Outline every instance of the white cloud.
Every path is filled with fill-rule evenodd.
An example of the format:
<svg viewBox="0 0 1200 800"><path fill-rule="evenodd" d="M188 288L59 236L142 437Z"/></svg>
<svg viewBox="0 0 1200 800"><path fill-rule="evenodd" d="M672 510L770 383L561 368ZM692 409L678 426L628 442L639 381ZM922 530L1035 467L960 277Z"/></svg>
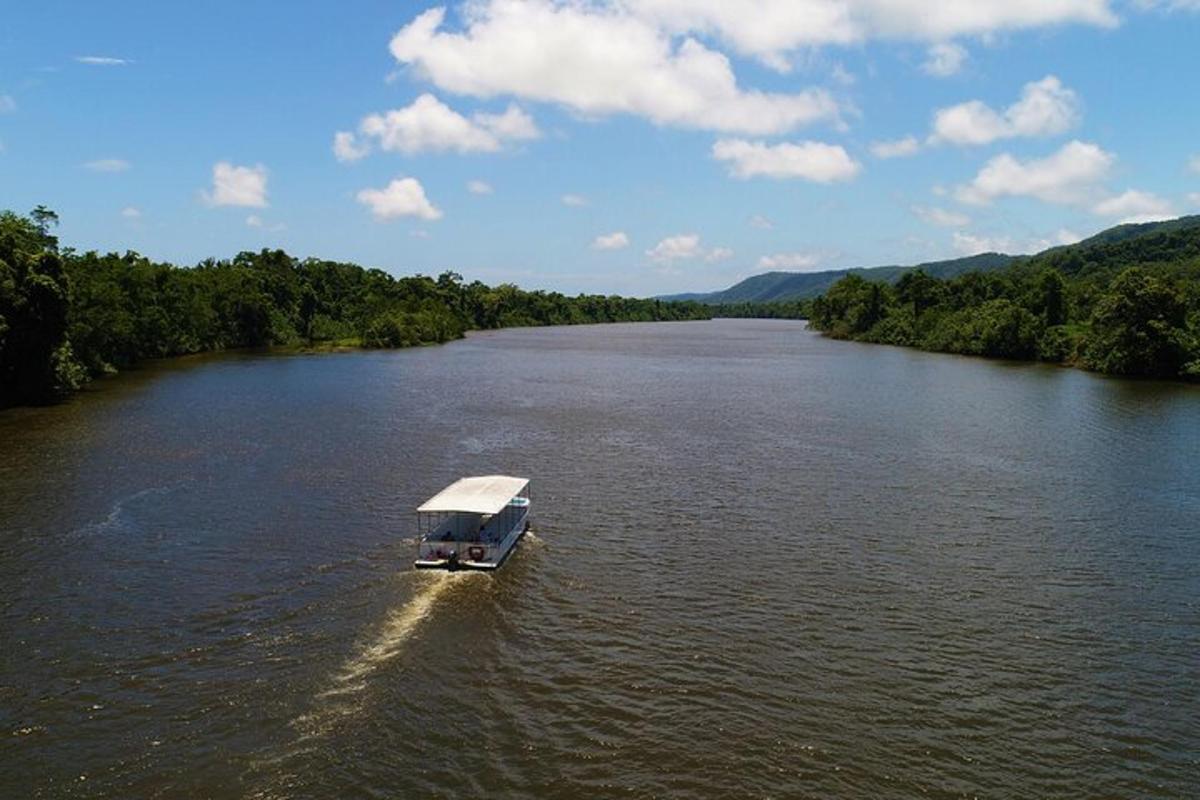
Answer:
<svg viewBox="0 0 1200 800"><path fill-rule="evenodd" d="M0 94L0 113L11 113L17 110L17 105L13 97L7 94Z"/></svg>
<svg viewBox="0 0 1200 800"><path fill-rule="evenodd" d="M732 258L733 250L723 247L717 247L710 250L703 247L699 234L690 233L671 236L663 239L644 253L651 262L663 265L669 265L677 261L700 260L711 262Z"/></svg>
<svg viewBox="0 0 1200 800"><path fill-rule="evenodd" d="M1196 11L1200 10L1200 0L1133 0L1135 5L1144 10L1185 11Z"/></svg>
<svg viewBox="0 0 1200 800"><path fill-rule="evenodd" d="M1191 157L1188 163L1188 168L1192 173L1200 174L1200 153Z"/></svg>
<svg viewBox="0 0 1200 800"><path fill-rule="evenodd" d="M213 190L204 194L205 201L210 205L216 206L266 207L267 203L267 169L261 164L252 167L236 166L228 162L219 162L213 166Z"/></svg>
<svg viewBox="0 0 1200 800"><path fill-rule="evenodd" d="M778 70L788 69L787 53L796 49L830 44L843 45L874 39L894 39L939 42L959 37L1074 23L1111 27L1119 22L1108 0L973 0L961 2L930 3L926 0L731 0L627 0L621 6L675 33L698 32L717 36L743 55L754 56ZM1173 0L1177 2L1193 2L1197 0Z"/></svg>
<svg viewBox="0 0 1200 800"><path fill-rule="evenodd" d="M730 174L737 178L746 179L761 176L779 179L798 178L820 183L850 180L860 172L861 165L852 159L842 146L810 141L772 145L737 139L722 139L713 144L712 154L715 159L730 162Z"/></svg>
<svg viewBox="0 0 1200 800"><path fill-rule="evenodd" d="M409 216L427 220L437 220L443 216L443 212L430 203L421 184L415 178L407 177L392 180L384 189L363 189L356 194L358 202L369 207L373 215L380 221Z"/></svg>
<svg viewBox="0 0 1200 800"><path fill-rule="evenodd" d="M267 230L271 232L279 232L285 230L287 226L282 223L267 224L260 216L252 214L245 218L245 223L248 227Z"/></svg>
<svg viewBox="0 0 1200 800"><path fill-rule="evenodd" d="M1003 253L1013 249L1013 241L1007 237L995 237L968 233L957 231L953 235L953 247L960 253L964 255L973 255L988 252L998 252Z"/></svg>
<svg viewBox="0 0 1200 800"><path fill-rule="evenodd" d="M774 225L772 221L766 217L761 215L754 215L749 218L748 222L751 227L762 230L770 230L774 228Z"/></svg>
<svg viewBox="0 0 1200 800"><path fill-rule="evenodd" d="M349 162L356 161L370 154L370 145L359 141L354 132L344 131L335 132L333 151L337 160L343 162Z"/></svg>
<svg viewBox="0 0 1200 800"><path fill-rule="evenodd" d="M556 103L582 115L632 114L646 118L656 124L752 134L778 134L815 121L837 119L839 104L824 90L811 88L792 94L769 93L739 88L728 58L689 37L677 43L668 32L623 6L603 6L542 0L480 0L465 6L466 29L458 33L442 29L446 9L433 7L418 16L391 39L392 56L443 91L483 98L508 95L540 102Z"/></svg>
<svg viewBox="0 0 1200 800"><path fill-rule="evenodd" d="M1187 198L1188 202L1193 206L1200 207L1200 192L1188 193Z"/></svg>
<svg viewBox="0 0 1200 800"><path fill-rule="evenodd" d="M920 142L913 135L895 140L873 142L870 146L871 153L877 158L886 159L908 157L916 154L920 149Z"/></svg>
<svg viewBox="0 0 1200 800"><path fill-rule="evenodd" d="M506 142L539 138L541 134L532 118L513 103L501 114L476 113L469 119L443 103L431 94L424 93L407 107L364 117L359 126L359 134L365 141L361 141L352 132L335 133L334 152L341 161L355 160L367 155L372 141L385 151L396 151L409 155L425 152L439 152L452 151L462 153L497 152Z"/></svg>
<svg viewBox="0 0 1200 800"><path fill-rule="evenodd" d="M131 220L141 219L142 213L137 207L129 206L121 209L120 214L123 218Z"/></svg>
<svg viewBox="0 0 1200 800"><path fill-rule="evenodd" d="M1050 75L1041 80L1026 84L1019 100L1000 113L977 99L935 111L930 142L962 145L983 145L1003 138L1052 136L1065 133L1078 123L1080 116L1080 103L1076 93L1063 85L1057 77Z"/></svg>
<svg viewBox="0 0 1200 800"><path fill-rule="evenodd" d="M538 139L542 135L531 116L522 111L516 104L510 104L502 114L476 113L473 117L477 124L489 131L500 140L524 141Z"/></svg>
<svg viewBox="0 0 1200 800"><path fill-rule="evenodd" d="M935 43L928 48L926 60L922 66L923 71L930 75L937 77L948 77L958 73L968 58L968 52L963 46L952 42Z"/></svg>
<svg viewBox="0 0 1200 800"><path fill-rule="evenodd" d="M1056 242L1055 243L1062 246L1075 244L1082 240L1084 236L1069 229L1063 228L1057 231L1055 235Z"/></svg>
<svg viewBox="0 0 1200 800"><path fill-rule="evenodd" d="M606 251L622 249L629 246L630 241L626 233L622 231L617 231L612 233L596 237L592 244L593 249Z"/></svg>
<svg viewBox="0 0 1200 800"><path fill-rule="evenodd" d="M830 76L835 82L843 86L852 86L857 82L857 78L853 73L846 69L844 65L840 63L835 63L831 70Z"/></svg>
<svg viewBox="0 0 1200 800"><path fill-rule="evenodd" d="M936 207L913 206L912 211L917 217L928 223L943 227L964 227L970 224L971 219L965 214Z"/></svg>
<svg viewBox="0 0 1200 800"><path fill-rule="evenodd" d="M563 205L570 207L584 207L590 204L588 200L585 196L573 193L569 193L561 196L560 200Z"/></svg>
<svg viewBox="0 0 1200 800"><path fill-rule="evenodd" d="M121 172L129 169L131 165L128 161L117 158L106 158L91 161L84 164L85 169L97 172L106 172L110 173Z"/></svg>
<svg viewBox="0 0 1200 800"><path fill-rule="evenodd" d="M1137 190L1128 190L1121 194L1107 198L1093 206L1093 212L1099 216L1119 218L1119 223L1139 223L1172 218L1177 215L1172 203L1153 194Z"/></svg>
<svg viewBox="0 0 1200 800"><path fill-rule="evenodd" d="M822 259L818 254L798 252L792 252L765 256L761 257L758 262L758 268L766 270L784 270L809 271L820 264Z"/></svg>
<svg viewBox="0 0 1200 800"><path fill-rule="evenodd" d="M1007 236L998 236L980 235L957 231L953 235L953 247L963 255L973 255L988 252L996 252L1012 254L1028 254L1040 252L1055 246L1075 244L1084 237L1063 227L1050 236L1017 239Z"/></svg>
<svg viewBox="0 0 1200 800"><path fill-rule="evenodd" d="M104 56L85 55L87 56L76 56L75 61L84 64L98 66L115 66L126 65L132 63L128 59Z"/></svg>
<svg viewBox="0 0 1200 800"><path fill-rule="evenodd" d="M970 184L957 188L956 195L961 202L983 206L997 198L1005 196L1025 196L1034 197L1050 203L1077 204L1085 203L1099 194L1098 186L1105 179L1116 157L1096 145L1075 140L1070 142L1049 157L1022 162L1007 153L992 158L980 171Z"/></svg>
<svg viewBox="0 0 1200 800"><path fill-rule="evenodd" d="M473 194L480 195L489 195L493 193L493 187L487 182L480 180L470 180L467 185L468 191Z"/></svg>

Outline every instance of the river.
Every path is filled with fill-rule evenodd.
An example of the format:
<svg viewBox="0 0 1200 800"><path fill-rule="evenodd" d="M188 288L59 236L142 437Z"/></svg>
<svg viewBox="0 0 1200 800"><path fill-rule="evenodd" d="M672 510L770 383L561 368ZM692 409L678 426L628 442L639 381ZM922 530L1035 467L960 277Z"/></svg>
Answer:
<svg viewBox="0 0 1200 800"><path fill-rule="evenodd" d="M490 331L444 346L397 351L296 355L235 354L176 360L104 380L63 406L0 412L0 797L499 797L528 798L1195 797L1200 773L1200 387L1114 379L1045 365L1011 364L826 340L788 321L726 320ZM511 473L532 479L533 531L497 575L413 572L415 506L459 475Z"/></svg>

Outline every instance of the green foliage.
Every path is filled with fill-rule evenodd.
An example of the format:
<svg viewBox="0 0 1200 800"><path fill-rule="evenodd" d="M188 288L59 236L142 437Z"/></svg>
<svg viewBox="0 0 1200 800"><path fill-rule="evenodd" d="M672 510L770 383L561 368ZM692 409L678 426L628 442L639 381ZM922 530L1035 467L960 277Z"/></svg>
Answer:
<svg viewBox="0 0 1200 800"><path fill-rule="evenodd" d="M57 251L57 240L48 232L57 219L52 212L40 207L27 219L9 212L0 213L0 405L49 402L78 387L81 372L66 337L66 330L70 293L62 259Z"/></svg>
<svg viewBox="0 0 1200 800"><path fill-rule="evenodd" d="M1192 349L1195 344L1187 328L1187 309L1181 287L1136 268L1131 268L1121 273L1095 307L1091 321L1091 332L1085 349L1084 362L1090 368L1109 373L1128 375L1176 376L1181 374L1183 367L1200 354Z"/></svg>
<svg viewBox="0 0 1200 800"><path fill-rule="evenodd" d="M56 238L50 234L58 219L54 212L40 206L26 218L9 212L0 213L0 405L54 401L77 388L90 377L116 371L146 359L232 348L325 343L393 347L446 342L471 329L626 321L707 319L712 310L696 303L524 291L509 283L491 288L477 281L466 285L457 273L396 278L381 270L316 259L298 260L279 250L240 253L230 260L208 260L191 269L154 262L138 254L58 253Z"/></svg>
<svg viewBox="0 0 1200 800"><path fill-rule="evenodd" d="M1056 248L998 271L966 273L944 281L916 270L905 273L890 292L886 284L871 284L857 275L847 275L810 303L810 326L836 338L914 346L930 350L1004 358L1034 359L1079 365L1110 374L1200 379L1200 218L1124 228L1077 246Z"/></svg>

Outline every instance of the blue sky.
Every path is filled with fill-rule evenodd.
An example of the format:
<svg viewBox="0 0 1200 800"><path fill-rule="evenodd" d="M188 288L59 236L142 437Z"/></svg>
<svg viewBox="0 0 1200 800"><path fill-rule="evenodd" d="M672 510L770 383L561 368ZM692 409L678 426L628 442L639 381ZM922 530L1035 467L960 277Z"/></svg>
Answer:
<svg viewBox="0 0 1200 800"><path fill-rule="evenodd" d="M1023 253L1080 238L1116 223L1200 212L1200 106L1193 85L1200 72L1200 0L977 0L953 5L910 0L640 0L583 3L546 0L478 0L470 3L35 3L8 9L0 36L0 207L24 211L41 202L61 213L63 242L81 249L130 250L183 264L262 247L377 266L399 275L455 269L469 278L548 289L642 295L719 288L768 269L807 270L917 262L994 249Z"/></svg>

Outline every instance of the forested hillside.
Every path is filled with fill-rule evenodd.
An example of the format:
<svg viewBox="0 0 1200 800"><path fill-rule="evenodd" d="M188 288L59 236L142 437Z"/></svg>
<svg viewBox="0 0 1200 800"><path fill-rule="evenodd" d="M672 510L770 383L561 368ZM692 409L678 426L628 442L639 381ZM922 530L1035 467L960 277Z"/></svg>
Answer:
<svg viewBox="0 0 1200 800"><path fill-rule="evenodd" d="M593 295L570 297L554 292L524 291L511 284L490 287L447 271L435 279L423 276L396 278L381 270L319 259L297 259L280 250L241 253L229 260L208 260L190 269L157 262L136 254L60 251L54 231L58 218L41 206L27 217L0 211L0 406L51 401L65 396L91 378L152 358L239 347L331 343L394 348L460 338L467 330L519 326L709 318L712 310L699 304Z"/></svg>
<svg viewBox="0 0 1200 800"><path fill-rule="evenodd" d="M997 253L985 253L967 257L921 264L914 266L885 266L831 270L807 273L789 272L770 272L750 277L725 290L711 293L675 295L661 298L667 300L689 300L717 306L728 306L741 303L793 303L814 298L825 292L836 282L847 275L857 275L867 280L894 283L905 273L917 269L935 277L949 278L972 271L988 271L1002 268L1015 261L1014 257Z"/></svg>
<svg viewBox="0 0 1200 800"><path fill-rule="evenodd" d="M849 275L809 306L810 325L834 337L909 346L936 351L1067 363L1111 374L1200 379L1200 217L1142 226L1121 226L1073 246L1055 248L999 271L966 274L946 281L917 270L903 275L894 286Z"/></svg>

